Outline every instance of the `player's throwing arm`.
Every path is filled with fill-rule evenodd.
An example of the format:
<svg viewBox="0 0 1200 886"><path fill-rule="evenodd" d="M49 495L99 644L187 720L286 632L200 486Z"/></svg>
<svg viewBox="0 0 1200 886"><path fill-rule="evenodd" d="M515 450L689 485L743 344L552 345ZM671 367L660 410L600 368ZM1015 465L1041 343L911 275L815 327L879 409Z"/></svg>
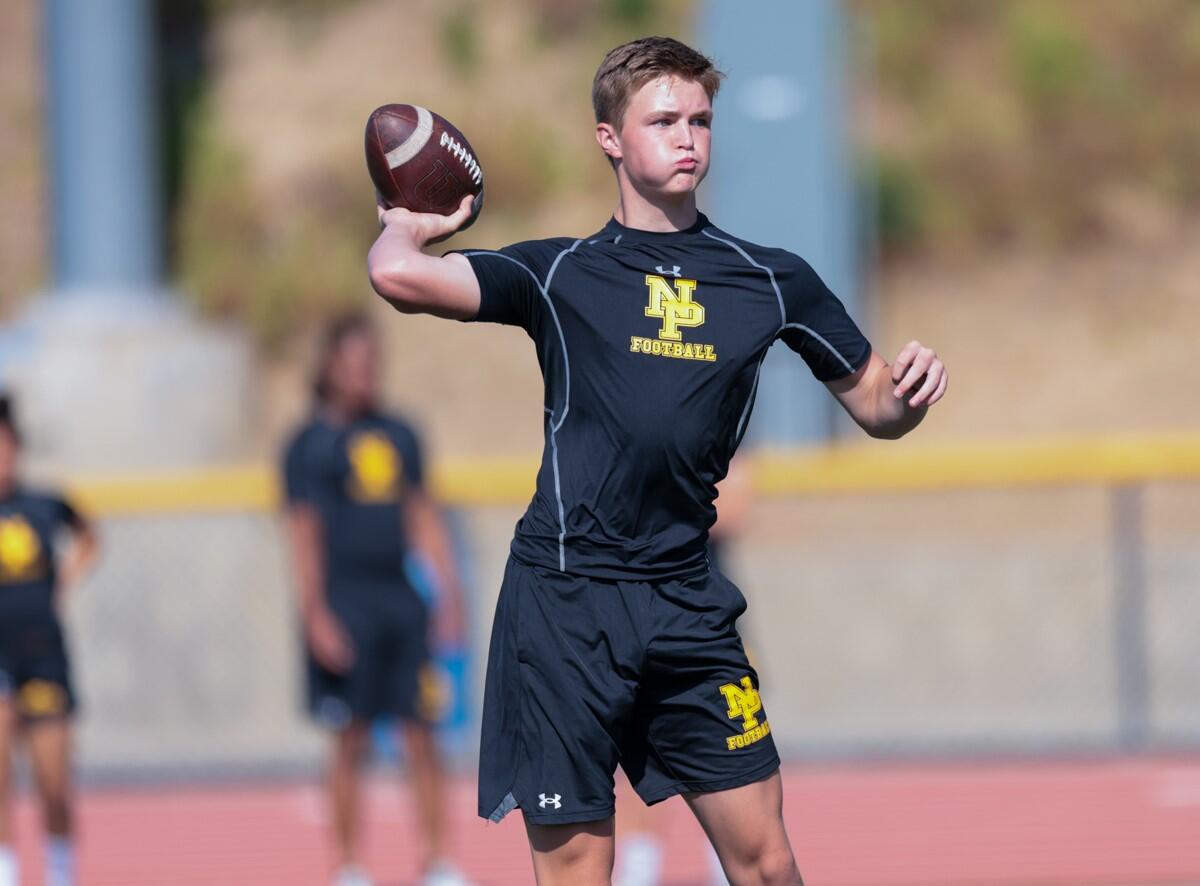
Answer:
<svg viewBox="0 0 1200 886"><path fill-rule="evenodd" d="M441 258L424 254L423 247L442 241L473 223L483 205L483 171L464 135L438 115L419 106L396 104L379 107L368 120L365 141L367 165L377 190L379 219L382 230L368 256L369 277L375 290L403 313L426 313L454 319L471 319L479 311L479 285L467 259L457 254Z"/></svg>

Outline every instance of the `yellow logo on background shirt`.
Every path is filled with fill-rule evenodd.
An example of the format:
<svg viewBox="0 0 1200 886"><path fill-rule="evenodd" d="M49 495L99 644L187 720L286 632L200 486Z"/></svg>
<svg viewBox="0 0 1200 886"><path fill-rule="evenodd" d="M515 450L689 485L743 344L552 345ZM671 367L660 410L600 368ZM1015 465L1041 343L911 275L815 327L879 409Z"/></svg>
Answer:
<svg viewBox="0 0 1200 886"><path fill-rule="evenodd" d="M36 533L23 516L17 515L0 518L0 576L7 579L27 580L37 573L42 557L41 544Z"/></svg>
<svg viewBox="0 0 1200 886"><path fill-rule="evenodd" d="M728 708L727 715L730 719L742 718L743 734L727 737L727 749L731 751L749 746L770 734L770 725L764 720L761 724L757 716L762 710L761 699L749 676L744 676L739 684L731 683L720 686L719 690L724 697Z"/></svg>
<svg viewBox="0 0 1200 886"><path fill-rule="evenodd" d="M676 278L671 281L660 275L646 275L645 282L649 291L649 302L644 311L644 316L663 320L656 339L631 335L631 352L651 355L712 362L716 360L715 348L710 344L684 343L681 329L699 327L705 323L705 307L693 298L697 285L697 280Z"/></svg>
<svg viewBox="0 0 1200 886"><path fill-rule="evenodd" d="M390 439L383 432L367 431L356 434L349 444L348 451L352 472L349 492L357 500L367 502L380 502L396 500L400 490L400 458Z"/></svg>

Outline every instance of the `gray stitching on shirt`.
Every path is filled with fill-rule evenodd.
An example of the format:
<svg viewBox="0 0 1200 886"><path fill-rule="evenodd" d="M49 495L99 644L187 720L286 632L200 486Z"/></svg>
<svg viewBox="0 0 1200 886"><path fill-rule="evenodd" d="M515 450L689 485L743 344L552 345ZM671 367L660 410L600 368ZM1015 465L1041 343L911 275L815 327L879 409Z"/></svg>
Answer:
<svg viewBox="0 0 1200 886"><path fill-rule="evenodd" d="M725 244L740 254L750 265L766 272L777 299L781 315L781 332L787 322L786 313L783 299L772 269L753 260L746 251L732 241L719 237L711 233L709 229L705 229L700 232L709 238Z"/></svg>
<svg viewBox="0 0 1200 886"><path fill-rule="evenodd" d="M760 378L762 365L765 361L769 348L764 350L764 352L758 363L752 387L742 414L739 420L735 434L735 446L742 439L744 428L749 416L751 408L755 400L758 385Z"/></svg>
<svg viewBox="0 0 1200 886"><path fill-rule="evenodd" d="M776 296L781 314L781 326L775 338L786 328L786 313L783 300L773 272L770 268L756 262L740 247L736 243L712 234L707 228L700 232L709 238L725 244L740 254L750 265L766 272L773 290ZM741 440L756 394L760 379L762 367L767 355L768 345L759 361L750 393L739 420L735 434L735 443Z"/></svg>
<svg viewBox="0 0 1200 886"><path fill-rule="evenodd" d="M840 361L847 371L847 373L853 373L854 369L851 365L834 346L818 333L809 327L799 323L787 323L780 331L780 335L784 329L793 328L799 329L807 333L811 336L826 348Z"/></svg>
<svg viewBox="0 0 1200 886"><path fill-rule="evenodd" d="M565 420L570 408L570 371L569 358L562 326L549 294L549 288L553 275L564 256L574 251L584 241L576 240L571 246L563 250L557 255L548 272L545 282L540 282L532 269L516 259L499 252L483 251L464 253L468 255L493 255L507 260L524 269L534 280L549 309L557 330L563 355L565 383L564 404L561 414L555 422L553 410L549 410L551 418L550 429L550 437L553 475L560 528L559 539L559 561L560 571L565 571L565 512L562 495L556 435Z"/></svg>
<svg viewBox="0 0 1200 886"><path fill-rule="evenodd" d="M807 333L826 348L839 360L849 373L853 372L852 366L831 343L811 328L799 323L788 323L783 299L773 272L770 268L753 260L746 251L733 242L712 234L707 228L700 232L710 238L726 244L739 253L749 264L766 272L776 296L781 313L782 324L775 336L776 340L787 328L797 328ZM749 416L749 411L754 401L762 366L766 356L766 351L759 362L751 392L738 424L737 439L741 437L742 429Z"/></svg>

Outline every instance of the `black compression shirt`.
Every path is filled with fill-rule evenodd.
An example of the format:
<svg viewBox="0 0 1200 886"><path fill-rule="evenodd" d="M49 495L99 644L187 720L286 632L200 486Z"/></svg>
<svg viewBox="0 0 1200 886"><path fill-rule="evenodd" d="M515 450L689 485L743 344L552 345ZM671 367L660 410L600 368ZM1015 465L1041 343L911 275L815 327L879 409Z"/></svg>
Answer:
<svg viewBox="0 0 1200 886"><path fill-rule="evenodd" d="M496 251L465 251L481 286L481 306L475 320L521 326L534 339L545 384L545 445L535 496L517 527L512 552L523 561L576 574L620 580L679 577L706 570L706 535L715 518L714 497L749 420L762 360L777 339L804 357L817 380L832 381L857 371L870 356L871 345L806 261L784 250L756 246L719 230L701 214L694 226L681 232L659 233L631 229L612 221L591 238L527 241Z"/></svg>

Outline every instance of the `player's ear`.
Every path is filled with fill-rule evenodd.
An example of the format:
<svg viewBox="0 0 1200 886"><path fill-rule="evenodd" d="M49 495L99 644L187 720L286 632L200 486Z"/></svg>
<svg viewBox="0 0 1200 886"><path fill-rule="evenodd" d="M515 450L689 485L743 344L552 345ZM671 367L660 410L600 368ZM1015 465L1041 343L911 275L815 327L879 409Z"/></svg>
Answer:
<svg viewBox="0 0 1200 886"><path fill-rule="evenodd" d="M612 160L621 159L622 156L619 137L614 127L610 123L602 122L596 125L596 138L603 152Z"/></svg>

